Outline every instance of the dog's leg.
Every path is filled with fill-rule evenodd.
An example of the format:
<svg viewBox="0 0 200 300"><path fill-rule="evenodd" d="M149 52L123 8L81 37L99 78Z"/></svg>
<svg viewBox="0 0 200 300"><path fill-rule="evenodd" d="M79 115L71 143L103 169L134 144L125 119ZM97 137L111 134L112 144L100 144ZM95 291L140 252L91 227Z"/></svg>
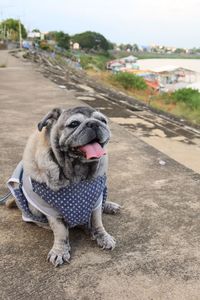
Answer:
<svg viewBox="0 0 200 300"><path fill-rule="evenodd" d="M59 219L52 217L47 217L51 228L53 230L54 238L54 242L53 246L48 255L48 260L56 267L64 263L65 261L69 263L70 256L69 233L68 229L64 224L61 219Z"/></svg>
<svg viewBox="0 0 200 300"><path fill-rule="evenodd" d="M113 202L107 201L106 200L104 207L103 212L107 214L116 214L120 212L121 208L122 207L118 204Z"/></svg>
<svg viewBox="0 0 200 300"><path fill-rule="evenodd" d="M112 250L115 248L116 242L114 238L109 234L106 231L103 225L102 220L102 207L100 204L100 207L99 207L93 211L92 216L92 238L96 240L98 245L104 249Z"/></svg>

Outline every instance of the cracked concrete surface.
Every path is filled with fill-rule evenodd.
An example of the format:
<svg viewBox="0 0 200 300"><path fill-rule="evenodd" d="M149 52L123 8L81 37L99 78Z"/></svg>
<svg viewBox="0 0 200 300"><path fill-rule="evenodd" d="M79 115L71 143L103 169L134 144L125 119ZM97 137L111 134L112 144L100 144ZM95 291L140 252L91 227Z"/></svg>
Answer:
<svg viewBox="0 0 200 300"><path fill-rule="evenodd" d="M118 124L111 122L112 138L109 148L110 157L109 180L109 198L123 205L122 215L114 216L104 215L104 222L107 229L117 240L117 248L111 252L105 252L98 248L94 242L85 233L78 229L70 230L70 237L72 249L72 256L71 263L56 269L45 260L52 243L53 237L51 232L33 225L24 223L21 219L21 213L16 209L8 209L4 206L0 206L0 278L1 284L0 299L46 299L86 300L95 299L104 300L120 299L154 299L177 299L198 300L200 292L200 254L199 250L200 240L199 204L200 186L200 175L193 172L147 144ZM0 139L1 143L0 160L0 195L5 193L5 183L15 166L21 158L24 146L28 137L42 116L50 109L55 106L68 107L83 104L80 100L76 99L73 92L60 88L37 72L34 65L24 63L8 55L8 67L0 70ZM164 166L159 163L160 158L167 163ZM0 60L7 53L0 51Z"/></svg>

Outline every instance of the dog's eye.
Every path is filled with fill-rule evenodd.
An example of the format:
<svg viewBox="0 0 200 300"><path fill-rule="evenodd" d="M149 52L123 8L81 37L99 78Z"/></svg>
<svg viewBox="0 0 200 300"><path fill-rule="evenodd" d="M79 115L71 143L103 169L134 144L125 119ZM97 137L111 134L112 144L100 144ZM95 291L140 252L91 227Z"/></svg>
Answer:
<svg viewBox="0 0 200 300"><path fill-rule="evenodd" d="M100 118L100 121L106 124L107 124L107 123L106 119L102 118L101 120Z"/></svg>
<svg viewBox="0 0 200 300"><path fill-rule="evenodd" d="M80 124L80 122L78 121L75 121L71 122L68 126L68 127L73 128L75 128L79 126Z"/></svg>

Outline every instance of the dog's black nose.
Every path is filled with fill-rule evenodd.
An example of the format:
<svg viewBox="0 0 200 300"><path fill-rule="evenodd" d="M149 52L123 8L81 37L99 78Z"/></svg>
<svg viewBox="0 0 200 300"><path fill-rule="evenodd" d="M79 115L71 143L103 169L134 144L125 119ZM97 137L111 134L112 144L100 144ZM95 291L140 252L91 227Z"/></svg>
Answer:
<svg viewBox="0 0 200 300"><path fill-rule="evenodd" d="M96 129L100 126L94 121L88 121L86 125L87 125L87 127L94 129Z"/></svg>

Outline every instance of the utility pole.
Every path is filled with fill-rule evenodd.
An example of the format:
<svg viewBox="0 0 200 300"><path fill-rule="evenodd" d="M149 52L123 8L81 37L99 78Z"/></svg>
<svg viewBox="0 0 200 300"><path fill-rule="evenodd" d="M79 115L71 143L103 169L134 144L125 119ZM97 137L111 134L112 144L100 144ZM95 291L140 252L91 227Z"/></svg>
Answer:
<svg viewBox="0 0 200 300"><path fill-rule="evenodd" d="M3 32L3 37L5 41L7 37L6 30L6 25L4 25Z"/></svg>
<svg viewBox="0 0 200 300"><path fill-rule="evenodd" d="M21 27L21 23L19 18L19 46L21 50L22 46L22 40Z"/></svg>

